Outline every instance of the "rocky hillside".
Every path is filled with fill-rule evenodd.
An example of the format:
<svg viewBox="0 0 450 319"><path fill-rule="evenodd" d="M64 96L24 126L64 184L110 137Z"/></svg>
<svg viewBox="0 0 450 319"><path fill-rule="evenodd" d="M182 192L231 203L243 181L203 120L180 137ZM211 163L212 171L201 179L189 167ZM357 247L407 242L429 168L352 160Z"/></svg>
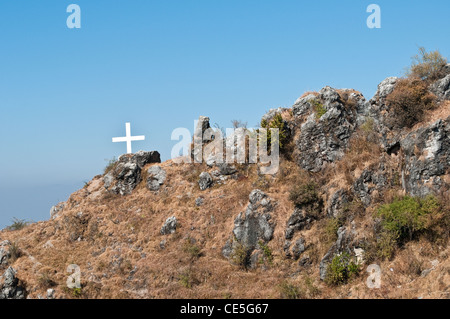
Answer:
<svg viewBox="0 0 450 319"><path fill-rule="evenodd" d="M0 298L450 298L450 250L448 245L450 221L450 65L446 65L438 79L398 78L390 77L380 83L374 97L369 100L355 90L326 87L319 91L305 93L291 108L271 110L262 117L261 126L280 128L281 155L279 171L273 175L261 175L259 164L220 164L212 158L202 164L177 164L170 160L162 163L157 152L142 152L121 157L64 202L52 207L48 221L4 229L0 234L0 264L3 274L0 281ZM69 264L80 268L81 287L67 285ZM379 265L380 281L367 271L368 265ZM198 129L203 132L209 127L209 119L201 116Z"/></svg>

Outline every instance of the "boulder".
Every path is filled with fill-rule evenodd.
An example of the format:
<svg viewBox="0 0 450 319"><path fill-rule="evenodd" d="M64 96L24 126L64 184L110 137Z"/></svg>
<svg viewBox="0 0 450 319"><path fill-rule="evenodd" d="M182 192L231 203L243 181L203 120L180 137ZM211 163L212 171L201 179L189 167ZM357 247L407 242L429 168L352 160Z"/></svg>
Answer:
<svg viewBox="0 0 450 319"><path fill-rule="evenodd" d="M147 170L148 175L146 183L147 184L147 188L152 191L157 191L160 189L161 185L163 185L166 179L166 171L162 168L159 166L152 166Z"/></svg>
<svg viewBox="0 0 450 319"><path fill-rule="evenodd" d="M177 226L177 221L176 217L172 216L168 218L163 225L160 231L161 235L166 235L175 233Z"/></svg>
<svg viewBox="0 0 450 319"><path fill-rule="evenodd" d="M231 175L236 174L237 170L234 166L227 163L220 163L222 164L217 164L218 170L220 175L226 175L224 176Z"/></svg>
<svg viewBox="0 0 450 319"><path fill-rule="evenodd" d="M142 169L145 165L155 163L161 163L161 161L159 152L155 151L146 152L144 151L139 151L133 155L131 159L131 162L135 163Z"/></svg>
<svg viewBox="0 0 450 319"><path fill-rule="evenodd" d="M24 287L19 284L19 280L16 277L16 271L12 267L8 267L0 279L0 299L25 299L25 291Z"/></svg>
<svg viewBox="0 0 450 319"><path fill-rule="evenodd" d="M210 174L206 172L202 172L199 177L199 179L198 183L201 190L206 190L206 189L211 187L213 183L213 180Z"/></svg>

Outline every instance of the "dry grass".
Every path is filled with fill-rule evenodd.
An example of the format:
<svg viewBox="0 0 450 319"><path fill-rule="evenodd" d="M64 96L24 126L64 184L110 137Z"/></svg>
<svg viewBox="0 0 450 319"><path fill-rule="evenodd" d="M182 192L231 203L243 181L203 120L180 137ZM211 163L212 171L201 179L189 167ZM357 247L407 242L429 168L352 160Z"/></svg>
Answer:
<svg viewBox="0 0 450 319"><path fill-rule="evenodd" d="M393 277L387 270L382 291L368 289L365 285L365 276L341 288L330 289L318 279L318 264L331 245L332 240L324 242L318 235L324 230L325 220L312 223L311 227L295 235L294 240L302 236L307 244L303 256L308 256L313 265L301 269L297 262L286 258L283 250L286 222L294 210L294 206L289 200L290 189L301 181L314 176L301 170L292 162L282 160L281 169L276 177L265 177L265 191L273 200L275 207L271 215L276 226L273 240L267 244L273 255L272 264L265 271L261 268L249 271L241 270L223 257L221 251L231 234L235 217L246 208L249 193L261 182L255 165L236 165L239 170L238 179L228 179L224 185L217 185L205 191L200 190L197 183L198 176L202 170L212 170L203 165L190 166L169 161L160 164L167 172L167 179L159 192L147 191L144 179L132 194L124 197L110 194L103 190L101 179L97 177L85 188L72 194L61 216L56 219L32 224L18 231L1 233L1 238L16 242L22 253L11 265L19 271L18 276L30 289L30 296L45 295L46 287L53 286L58 297L77 298L73 293L64 288L68 275L66 271L68 264L78 264L81 269L82 298L280 298L280 285L285 281L297 286L303 298L330 298L417 297L419 293L427 297L434 296L443 297L448 292L449 274L436 277L444 272L443 267L448 266L448 257L437 257L444 262L426 278L414 277L421 286L413 284L407 293L400 294L396 286L410 279L410 273L395 272ZM159 232L166 219L175 215L179 223L175 234L162 236ZM371 227L371 216L360 216L355 220L362 234ZM371 162L366 154L359 155L355 152L350 154L355 162ZM197 208L194 200L201 195L205 203ZM321 181L325 189L337 180ZM383 269L398 268L385 262L381 265ZM420 243L412 243L411 249L416 250ZM405 263L400 256L394 263ZM440 252L450 254L446 246ZM354 146L355 150L365 149L361 146ZM159 244L165 239L164 250Z"/></svg>

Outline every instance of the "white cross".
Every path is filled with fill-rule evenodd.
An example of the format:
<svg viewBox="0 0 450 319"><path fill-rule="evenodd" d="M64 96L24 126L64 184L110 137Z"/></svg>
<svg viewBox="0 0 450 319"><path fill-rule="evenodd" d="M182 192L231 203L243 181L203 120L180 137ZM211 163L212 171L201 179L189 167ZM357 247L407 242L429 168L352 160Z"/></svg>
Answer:
<svg viewBox="0 0 450 319"><path fill-rule="evenodd" d="M132 153L131 143L132 141L136 141L145 140L145 136L131 136L131 132L130 123L126 123L126 136L124 137L118 137L112 138L112 141L113 143L118 142L126 142L127 144L127 153L130 154Z"/></svg>

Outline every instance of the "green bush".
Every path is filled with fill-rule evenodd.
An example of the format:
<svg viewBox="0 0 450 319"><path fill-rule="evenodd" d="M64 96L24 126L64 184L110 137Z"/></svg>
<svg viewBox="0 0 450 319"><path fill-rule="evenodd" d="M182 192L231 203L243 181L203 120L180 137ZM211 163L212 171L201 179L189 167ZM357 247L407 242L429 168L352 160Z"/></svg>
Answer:
<svg viewBox="0 0 450 319"><path fill-rule="evenodd" d="M322 104L318 101L314 99L309 100L309 102L313 107L313 108L316 113L316 118L319 119L327 112L327 110L323 104Z"/></svg>
<svg viewBox="0 0 450 319"><path fill-rule="evenodd" d="M416 234L428 228L427 227L430 216L437 214L440 209L440 202L433 196L429 196L423 199L406 196L400 199L395 199L392 203L381 206L378 211L378 216L382 218L382 226L384 230L392 234L394 238L401 242L407 240L412 240L415 234Z"/></svg>
<svg viewBox="0 0 450 319"><path fill-rule="evenodd" d="M268 265L272 265L273 261L273 255L272 251L268 245L262 241L260 240L258 244L263 253L263 257L261 261L259 262L263 263L267 261Z"/></svg>
<svg viewBox="0 0 450 319"><path fill-rule="evenodd" d="M343 253L335 256L334 257L329 265L328 264L326 275L325 282L330 285L339 285L347 283L350 278L358 274L360 270L360 266L356 262L355 257L349 256L351 255L347 253Z"/></svg>
<svg viewBox="0 0 450 319"><path fill-rule="evenodd" d="M261 128L263 128L267 130L267 137L266 141L263 140L259 141L263 143L266 142L269 150L271 144L272 138L270 128L274 128L279 130L279 134L278 139L280 151L282 151L285 146L286 146L287 140L287 131L286 126L281 114L277 113L270 121L268 121L264 119L261 121Z"/></svg>

